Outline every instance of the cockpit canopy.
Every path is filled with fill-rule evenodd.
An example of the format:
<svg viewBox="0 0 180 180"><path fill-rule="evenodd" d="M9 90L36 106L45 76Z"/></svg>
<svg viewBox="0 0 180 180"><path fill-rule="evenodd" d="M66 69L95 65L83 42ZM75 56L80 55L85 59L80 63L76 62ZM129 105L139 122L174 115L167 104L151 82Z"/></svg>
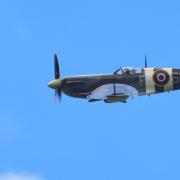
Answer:
<svg viewBox="0 0 180 180"><path fill-rule="evenodd" d="M118 74L135 74L142 73L142 69L135 68L131 67L123 67L122 69L121 67L117 73Z"/></svg>

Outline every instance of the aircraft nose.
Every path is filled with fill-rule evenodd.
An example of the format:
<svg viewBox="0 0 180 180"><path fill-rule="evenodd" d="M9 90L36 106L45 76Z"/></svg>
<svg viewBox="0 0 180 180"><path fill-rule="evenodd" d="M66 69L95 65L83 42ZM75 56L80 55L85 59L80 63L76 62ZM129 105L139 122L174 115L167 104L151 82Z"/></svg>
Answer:
<svg viewBox="0 0 180 180"><path fill-rule="evenodd" d="M56 79L56 80L51 81L48 83L48 87L54 89L56 89L59 85L61 82L61 80L60 79Z"/></svg>

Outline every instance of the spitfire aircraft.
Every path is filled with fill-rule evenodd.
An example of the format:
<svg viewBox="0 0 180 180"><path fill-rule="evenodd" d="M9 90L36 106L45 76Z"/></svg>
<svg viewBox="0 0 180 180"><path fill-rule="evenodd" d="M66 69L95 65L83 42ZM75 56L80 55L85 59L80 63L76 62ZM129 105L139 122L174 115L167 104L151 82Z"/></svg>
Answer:
<svg viewBox="0 0 180 180"><path fill-rule="evenodd" d="M77 98L82 98L86 99L90 102L103 101L106 103L110 103L121 102L126 103L129 98L133 98L139 96L149 95L159 93L168 92L180 89L180 69L164 68L147 68L147 60L145 57L145 68L136 68L128 67L120 68L111 74L84 75L73 76L61 78L59 69L58 58L55 53L54 57L55 79L48 84L48 87L55 89L55 94L61 101L61 92L69 96Z"/></svg>

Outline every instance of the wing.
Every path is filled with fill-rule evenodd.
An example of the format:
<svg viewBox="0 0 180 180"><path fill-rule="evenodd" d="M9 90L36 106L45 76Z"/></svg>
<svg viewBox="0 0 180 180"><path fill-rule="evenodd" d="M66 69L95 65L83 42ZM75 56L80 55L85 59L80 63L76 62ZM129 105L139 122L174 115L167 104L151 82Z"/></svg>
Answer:
<svg viewBox="0 0 180 180"><path fill-rule="evenodd" d="M121 102L126 103L129 97L128 95L124 94L113 94L109 96L106 97L108 98L103 101L106 103L112 103Z"/></svg>
<svg viewBox="0 0 180 180"><path fill-rule="evenodd" d="M134 88L128 85L120 84L106 84L101 86L100 86L93 90L90 95L87 96L87 97L89 100L89 102L94 102L102 100L107 103L123 102L127 102L127 99L130 97L134 97L138 95L138 91Z"/></svg>
<svg viewBox="0 0 180 180"><path fill-rule="evenodd" d="M129 97L130 96L128 96L125 94L114 94L107 96L106 99L89 99L89 102L95 102L99 101L104 100L105 103L114 103L119 102L126 103Z"/></svg>

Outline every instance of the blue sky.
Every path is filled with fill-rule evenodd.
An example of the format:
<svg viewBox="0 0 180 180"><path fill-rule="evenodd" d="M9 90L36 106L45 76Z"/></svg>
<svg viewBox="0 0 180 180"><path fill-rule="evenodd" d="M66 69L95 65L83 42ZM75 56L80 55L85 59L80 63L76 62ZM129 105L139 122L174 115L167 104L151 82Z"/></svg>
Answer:
<svg viewBox="0 0 180 180"><path fill-rule="evenodd" d="M126 104L105 104L101 102L91 104L86 101L63 96L62 104L55 103L53 91L47 88L47 82L53 79L53 55L56 51L60 56L61 76L81 74L108 73L113 72L121 66L144 67L144 55L148 54L149 66L166 67L180 67L180 10L179 12L180 2L176 0L161 0L155 1L129 0L123 1L119 0L75 0L28 1L18 0L0 1L0 19L1 23L0 34L1 43L0 78L1 86L0 117L0 180L113 180L145 180L161 180L180 180L180 132L179 107L180 91L147 97L141 97L131 100Z"/></svg>

